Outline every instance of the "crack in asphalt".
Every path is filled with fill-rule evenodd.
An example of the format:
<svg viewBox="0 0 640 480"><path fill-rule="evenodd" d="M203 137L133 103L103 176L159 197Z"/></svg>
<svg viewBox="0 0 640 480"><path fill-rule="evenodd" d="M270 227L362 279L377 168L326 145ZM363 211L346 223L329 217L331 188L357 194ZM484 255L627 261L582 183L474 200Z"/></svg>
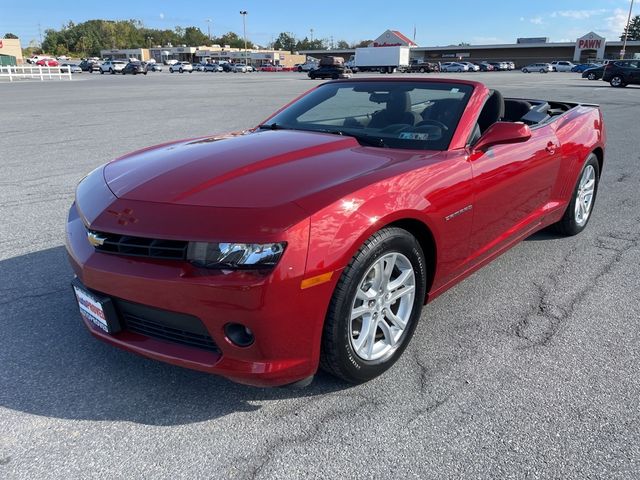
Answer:
<svg viewBox="0 0 640 480"><path fill-rule="evenodd" d="M560 279L566 274L568 268L571 264L571 257L577 251L573 247L564 257L558 269L554 273L547 276L546 280L541 283L534 283L536 301L533 307L528 311L513 325L512 330L516 337L526 342L525 348L547 345L566 322L573 314L577 306L597 287L600 279L612 271L615 265L621 261L623 255L640 244L640 233L632 232L616 232L598 236L593 244L594 249L614 253L594 274L587 277L585 284L576 292L572 295L566 305L559 305L552 300L552 295L557 292ZM616 245L615 242L622 242L622 245Z"/></svg>
<svg viewBox="0 0 640 480"><path fill-rule="evenodd" d="M359 411L367 406L372 407L377 407L381 404L377 400L360 393L351 392L346 394L336 394L328 395L324 398L349 397L358 399L358 401L349 405L348 407L340 406L331 407L323 412L323 414L314 421L309 424L308 428L298 434L291 436L282 435L278 437L264 446L264 453L259 456L250 466L247 473L247 478L254 480L258 478L268 465L275 459L279 452L289 447L309 442L322 432L323 428L330 423L345 416ZM275 422L280 423L293 412L296 417L301 409L297 407L275 417ZM315 404L318 399L313 399L301 405L303 408L310 404ZM250 458L255 459L255 454Z"/></svg>
<svg viewBox="0 0 640 480"><path fill-rule="evenodd" d="M66 288L62 288L39 293L30 293L16 296L16 297L6 300L0 301L0 306L7 305L13 303L21 302L21 301L29 299L39 298L56 294L65 291L65 292L69 290Z"/></svg>

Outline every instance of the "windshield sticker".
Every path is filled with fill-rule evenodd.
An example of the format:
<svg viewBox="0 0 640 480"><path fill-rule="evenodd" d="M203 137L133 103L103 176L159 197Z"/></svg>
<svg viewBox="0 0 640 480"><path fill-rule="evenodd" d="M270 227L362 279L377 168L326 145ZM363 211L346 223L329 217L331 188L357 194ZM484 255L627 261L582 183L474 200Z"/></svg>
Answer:
<svg viewBox="0 0 640 480"><path fill-rule="evenodd" d="M409 132L402 132L398 135L400 139L412 140L427 141L429 138L429 134L427 133Z"/></svg>

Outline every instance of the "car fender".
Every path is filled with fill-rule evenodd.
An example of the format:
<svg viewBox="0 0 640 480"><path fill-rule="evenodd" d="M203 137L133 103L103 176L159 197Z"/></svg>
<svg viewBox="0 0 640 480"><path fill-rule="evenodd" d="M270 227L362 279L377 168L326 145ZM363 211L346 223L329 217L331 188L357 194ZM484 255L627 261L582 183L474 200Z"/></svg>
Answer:
<svg viewBox="0 0 640 480"><path fill-rule="evenodd" d="M385 193L368 195L364 193L346 196L311 216L311 226L309 250L307 258L306 277L319 275L328 272L340 273L368 238L386 226L400 221L411 220L419 222L430 232L436 245L439 234L437 223L431 217L430 210L431 204L428 200L413 193L398 191L390 191ZM385 187L387 182L381 182Z"/></svg>

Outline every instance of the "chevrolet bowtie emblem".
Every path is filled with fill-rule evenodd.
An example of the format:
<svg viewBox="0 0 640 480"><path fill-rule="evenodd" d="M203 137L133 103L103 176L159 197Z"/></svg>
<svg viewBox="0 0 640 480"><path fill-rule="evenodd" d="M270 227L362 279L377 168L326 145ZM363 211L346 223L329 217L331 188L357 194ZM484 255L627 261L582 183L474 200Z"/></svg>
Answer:
<svg viewBox="0 0 640 480"><path fill-rule="evenodd" d="M87 231L87 238L90 244L94 247L102 246L104 243L106 239L107 238L95 232L89 231Z"/></svg>

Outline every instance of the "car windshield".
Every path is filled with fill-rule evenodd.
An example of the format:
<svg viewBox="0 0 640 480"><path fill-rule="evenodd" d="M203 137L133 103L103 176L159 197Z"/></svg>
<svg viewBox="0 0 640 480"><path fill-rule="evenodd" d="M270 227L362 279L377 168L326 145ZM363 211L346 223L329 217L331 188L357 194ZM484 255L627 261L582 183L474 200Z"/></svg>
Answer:
<svg viewBox="0 0 640 480"><path fill-rule="evenodd" d="M355 137L361 144L380 147L412 149L446 150L473 90L472 86L461 83L360 81L331 82L322 85L292 104L259 127L263 129L289 129L321 132Z"/></svg>

